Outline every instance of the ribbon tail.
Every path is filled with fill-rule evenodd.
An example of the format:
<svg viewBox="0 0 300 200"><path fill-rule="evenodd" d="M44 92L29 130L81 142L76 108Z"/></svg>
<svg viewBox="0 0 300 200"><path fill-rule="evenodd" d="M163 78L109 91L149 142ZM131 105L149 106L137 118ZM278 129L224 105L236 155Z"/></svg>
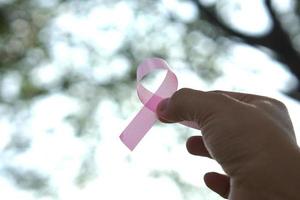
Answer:
<svg viewBox="0 0 300 200"><path fill-rule="evenodd" d="M154 124L157 120L157 118L156 113L155 113L144 106L138 113L125 129L121 134L120 137L121 141L132 151L137 145Z"/></svg>

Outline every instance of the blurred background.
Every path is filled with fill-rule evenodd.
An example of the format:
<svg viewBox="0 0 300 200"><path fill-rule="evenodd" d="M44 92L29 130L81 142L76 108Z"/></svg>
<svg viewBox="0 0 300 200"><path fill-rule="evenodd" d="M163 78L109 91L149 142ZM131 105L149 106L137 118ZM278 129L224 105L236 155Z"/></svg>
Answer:
<svg viewBox="0 0 300 200"><path fill-rule="evenodd" d="M180 87L189 87L201 90L228 90L260 94L276 98L284 102L289 110L299 139L300 88L298 84L300 77L300 3L296 0L135 0L0 0L0 198L10 200L65 200L90 199L171 199L175 200L204 199L222 199L205 187L202 177L208 171L223 171L214 161L189 155L185 148L185 142L188 137L200 133L179 125L168 125L157 123L134 151L130 152L120 141L118 137L128 123L142 106L137 97L135 87L135 75L136 67L143 59L154 56L164 58L178 76ZM159 82L159 76L152 76L149 81Z"/></svg>

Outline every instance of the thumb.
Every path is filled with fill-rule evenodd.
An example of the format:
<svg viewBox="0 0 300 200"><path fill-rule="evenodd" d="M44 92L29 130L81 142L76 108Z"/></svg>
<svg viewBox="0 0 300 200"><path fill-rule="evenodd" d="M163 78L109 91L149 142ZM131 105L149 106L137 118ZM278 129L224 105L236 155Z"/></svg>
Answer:
<svg viewBox="0 0 300 200"><path fill-rule="evenodd" d="M171 98L165 99L160 102L157 108L157 113L158 117L162 122L171 123L183 121L193 121L203 126L207 120L211 117L217 114L226 112L231 110L239 102L235 100L226 95L220 93L214 92L206 92L194 90L192 89L184 88L177 91L173 94Z"/></svg>
<svg viewBox="0 0 300 200"><path fill-rule="evenodd" d="M230 179L228 176L214 172L210 172L210 173L205 174L204 179L206 185L212 190L217 193L224 198L228 198L229 193L230 189Z"/></svg>

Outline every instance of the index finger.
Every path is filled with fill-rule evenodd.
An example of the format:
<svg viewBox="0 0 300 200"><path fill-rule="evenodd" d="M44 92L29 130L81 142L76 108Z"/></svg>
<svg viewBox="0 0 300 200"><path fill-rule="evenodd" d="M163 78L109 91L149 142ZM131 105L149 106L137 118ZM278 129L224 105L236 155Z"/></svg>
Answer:
<svg viewBox="0 0 300 200"><path fill-rule="evenodd" d="M221 94L226 95L237 100L238 101L245 103L252 104L256 104L257 102L261 102L266 101L264 102L269 102L276 105L280 107L285 107L283 103L271 97L263 96L254 94L244 93L236 92L226 91L217 90L213 91L210 92L213 92Z"/></svg>
<svg viewBox="0 0 300 200"><path fill-rule="evenodd" d="M210 119L214 115L220 113L228 112L229 111L239 104L239 102L228 96L221 94L217 92L206 92L185 88L183 88L174 93L171 98L163 100L158 106L157 110L157 114L160 120L164 122L194 121L201 125L205 124L205 121Z"/></svg>

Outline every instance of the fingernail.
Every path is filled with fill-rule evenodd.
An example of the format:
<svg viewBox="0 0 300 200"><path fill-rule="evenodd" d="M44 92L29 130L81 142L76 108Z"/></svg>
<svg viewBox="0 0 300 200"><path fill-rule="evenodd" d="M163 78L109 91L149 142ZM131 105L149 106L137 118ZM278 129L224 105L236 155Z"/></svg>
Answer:
<svg viewBox="0 0 300 200"><path fill-rule="evenodd" d="M169 98L163 100L158 104L157 108L157 112L161 114L163 114L166 110L169 102Z"/></svg>

